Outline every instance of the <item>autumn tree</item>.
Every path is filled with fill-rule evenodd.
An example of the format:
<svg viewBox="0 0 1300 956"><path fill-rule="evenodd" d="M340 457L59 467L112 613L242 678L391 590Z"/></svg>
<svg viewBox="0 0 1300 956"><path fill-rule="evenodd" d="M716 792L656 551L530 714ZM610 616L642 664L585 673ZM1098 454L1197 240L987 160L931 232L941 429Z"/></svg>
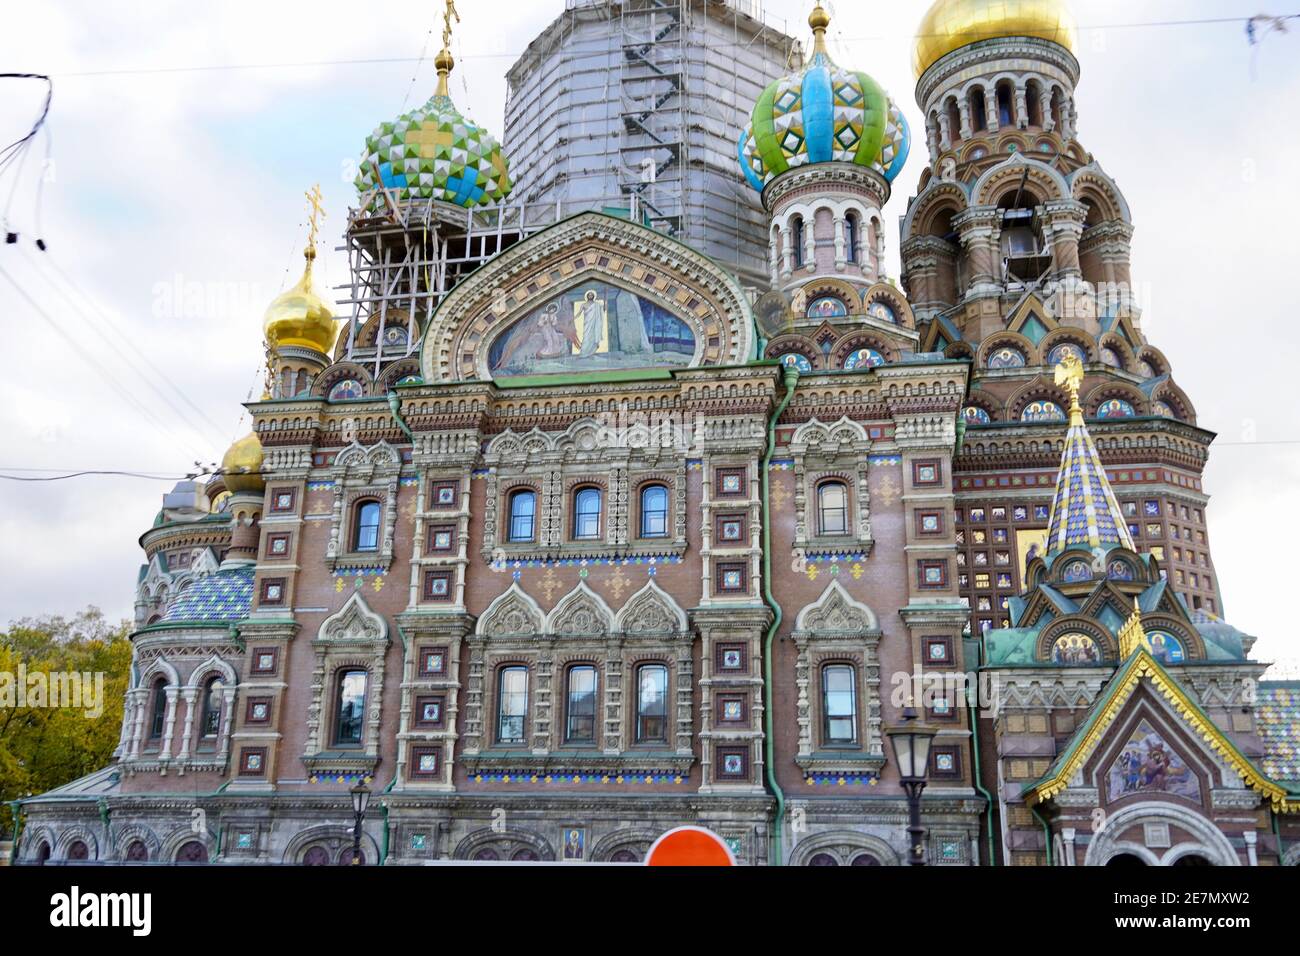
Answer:
<svg viewBox="0 0 1300 956"><path fill-rule="evenodd" d="M50 790L108 765L118 741L131 659L128 622L110 623L98 608L91 607L71 618L48 616L15 621L0 636L0 802L0 834L12 831L12 821L8 801ZM57 707L61 701L49 699L22 700L16 692L20 676L73 674L103 675L102 714L88 718L85 707Z"/></svg>

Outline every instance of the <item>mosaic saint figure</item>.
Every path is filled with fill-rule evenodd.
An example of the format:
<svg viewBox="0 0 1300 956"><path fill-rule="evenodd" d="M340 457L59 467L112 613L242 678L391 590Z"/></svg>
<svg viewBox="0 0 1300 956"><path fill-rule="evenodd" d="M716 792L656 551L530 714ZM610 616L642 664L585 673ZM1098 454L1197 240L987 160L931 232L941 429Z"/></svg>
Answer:
<svg viewBox="0 0 1300 956"><path fill-rule="evenodd" d="M606 306L604 301L598 298L595 290L589 290L585 295L583 301L577 305L577 312L582 321L582 337L579 355L583 358L588 358L608 347L608 332L606 322Z"/></svg>

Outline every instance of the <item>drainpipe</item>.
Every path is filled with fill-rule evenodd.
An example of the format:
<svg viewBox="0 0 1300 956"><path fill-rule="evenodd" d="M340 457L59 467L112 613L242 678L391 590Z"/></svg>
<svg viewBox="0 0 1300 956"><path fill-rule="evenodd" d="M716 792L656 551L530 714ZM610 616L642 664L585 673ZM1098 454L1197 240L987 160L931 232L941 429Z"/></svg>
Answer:
<svg viewBox="0 0 1300 956"><path fill-rule="evenodd" d="M1285 866L1285 857L1283 840L1280 829L1280 823L1279 816L1276 810L1271 810L1270 815L1272 819L1272 826L1275 837L1275 843L1279 866ZM16 855L17 843L15 837L15 853Z"/></svg>
<svg viewBox="0 0 1300 956"><path fill-rule="evenodd" d="M981 780L981 772L980 749L976 711L973 703L968 692L967 699L968 720L971 728L972 738L972 750L974 766L974 784L976 791L986 800L985 823L989 865L994 866L998 865L994 851L993 824L993 815L994 805L992 797L982 785Z"/></svg>
<svg viewBox="0 0 1300 956"><path fill-rule="evenodd" d="M1030 806L1031 812L1041 825L1044 833L1046 854L1046 863L1049 867L1053 865L1053 859L1052 844L1050 830L1047 820L1040 814L1036 806Z"/></svg>
<svg viewBox="0 0 1300 956"><path fill-rule="evenodd" d="M783 381L786 393L769 420L767 446L761 469L761 504L763 515L763 546L762 573L764 601L774 614L764 640L764 669L763 678L764 700L765 760L767 782L776 799L776 811L772 839L772 854L770 865L782 866L782 843L785 808L785 797L776 777L773 705L773 669L772 652L774 637L782 621L782 611L771 590L771 520L769 490L769 470L775 447L775 431L778 420L792 400L798 379L798 371L783 365Z"/></svg>

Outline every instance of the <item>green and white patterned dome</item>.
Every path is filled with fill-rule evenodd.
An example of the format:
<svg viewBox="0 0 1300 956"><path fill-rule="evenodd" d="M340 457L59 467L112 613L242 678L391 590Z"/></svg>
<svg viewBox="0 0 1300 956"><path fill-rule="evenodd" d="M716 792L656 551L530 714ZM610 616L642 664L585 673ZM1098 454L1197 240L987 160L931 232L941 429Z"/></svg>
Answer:
<svg viewBox="0 0 1300 956"><path fill-rule="evenodd" d="M370 211L382 210L385 199L373 188L381 183L397 201L434 199L469 208L503 200L512 190L507 161L496 138L458 112L447 91L447 77L453 64L450 55L444 53L437 60L440 80L437 91L423 106L405 113L393 121L382 123L367 139L355 185Z"/></svg>
<svg viewBox="0 0 1300 956"><path fill-rule="evenodd" d="M815 38L814 54L805 69L771 83L757 102L738 144L738 158L747 182L760 193L774 178L791 169L818 163L846 162L872 169L891 183L901 172L910 148L910 130L901 110L869 74L837 67L826 51L824 37L830 18L819 4L809 19Z"/></svg>

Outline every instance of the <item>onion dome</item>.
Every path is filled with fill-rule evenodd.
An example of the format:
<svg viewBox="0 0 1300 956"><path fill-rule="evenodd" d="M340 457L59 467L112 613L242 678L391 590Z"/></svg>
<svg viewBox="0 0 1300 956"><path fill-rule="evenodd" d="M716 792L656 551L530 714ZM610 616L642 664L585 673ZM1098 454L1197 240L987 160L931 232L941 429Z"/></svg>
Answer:
<svg viewBox="0 0 1300 956"><path fill-rule="evenodd" d="M257 434L251 432L233 443L222 458L221 465L222 478L226 490L232 493L247 492L261 492L264 488L265 482L261 472L263 461L263 451Z"/></svg>
<svg viewBox="0 0 1300 956"><path fill-rule="evenodd" d="M316 254L314 238L305 249L306 266L303 275L296 285L276 298L266 310L263 325L265 340L271 348L290 346L306 348L328 355L335 341L337 329L333 314L323 299L312 288L312 267Z"/></svg>
<svg viewBox="0 0 1300 956"><path fill-rule="evenodd" d="M438 200L466 207L502 201L512 190L506 159L496 138L463 116L455 107L448 92L448 78L455 61L445 48L435 60L439 81L435 94L423 105L381 125L368 137L355 185L363 200L380 183L396 201ZM369 210L377 211L385 206L382 195L369 196Z"/></svg>
<svg viewBox="0 0 1300 956"><path fill-rule="evenodd" d="M761 192L774 178L791 169L817 163L846 162L870 168L892 182L902 170L910 147L910 130L902 112L875 80L865 73L841 68L831 60L825 46L825 32L831 18L819 4L808 19L814 34L814 53L803 71L782 77L769 85L759 99L739 143L739 161L748 183Z"/></svg>
<svg viewBox="0 0 1300 956"><path fill-rule="evenodd" d="M915 40L913 64L917 78L944 56L978 41L1006 37L1035 37L1054 42L1073 52L1077 41L1076 21L1063 0L936 0L921 22Z"/></svg>

